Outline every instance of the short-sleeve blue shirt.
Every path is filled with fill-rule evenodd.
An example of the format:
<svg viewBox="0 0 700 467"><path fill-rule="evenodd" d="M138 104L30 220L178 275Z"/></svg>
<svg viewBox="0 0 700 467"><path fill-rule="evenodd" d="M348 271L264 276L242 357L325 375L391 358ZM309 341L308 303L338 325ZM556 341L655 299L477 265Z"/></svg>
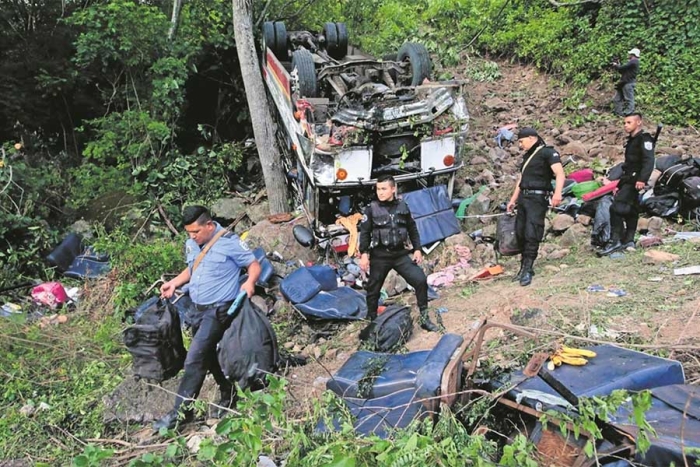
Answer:
<svg viewBox="0 0 700 467"><path fill-rule="evenodd" d="M205 305L234 300L240 291L239 282L241 268L247 267L256 259L245 243L236 234L227 234L220 237L203 258L196 270L192 272L194 262L201 250L200 246L192 239L186 240L186 259L191 276L188 286L190 297L195 304ZM223 228L216 222L215 234Z"/></svg>

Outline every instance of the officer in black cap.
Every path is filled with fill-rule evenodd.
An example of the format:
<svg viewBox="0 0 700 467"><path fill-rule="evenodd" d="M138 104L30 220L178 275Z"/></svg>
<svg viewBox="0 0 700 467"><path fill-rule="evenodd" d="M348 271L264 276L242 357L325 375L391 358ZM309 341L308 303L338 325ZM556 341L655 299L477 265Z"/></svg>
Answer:
<svg viewBox="0 0 700 467"><path fill-rule="evenodd" d="M551 201L551 206L555 207L562 202L562 192L565 176L559 155L552 146L547 146L534 128L525 127L518 132L518 143L521 150L525 151L519 177L515 188L507 207L507 212L512 212L517 203L518 208L516 222L516 235L521 252L521 267L514 279L519 281L521 286L526 286L530 284L534 274L533 265L538 253L539 246L544 234L544 220ZM552 186L552 178L556 180L554 190Z"/></svg>
<svg viewBox="0 0 700 467"><path fill-rule="evenodd" d="M628 136L625 146L625 158L622 168L624 173L620 179L614 199L610 209L611 238L608 244L601 251L597 252L598 256L606 256L618 250L634 247L634 238L637 228L639 212L639 191L643 189L649 180L655 164L654 148L655 142L654 138L642 129L643 121L641 113L633 113L624 118L624 129Z"/></svg>
<svg viewBox="0 0 700 467"><path fill-rule="evenodd" d="M389 272L393 269L415 289L420 316L420 326L427 331L434 332L440 329L430 321L428 311L428 288L426 275L418 265L422 260L420 236L415 222L406 203L402 200L396 198L396 183L393 177L385 175L378 178L376 185L377 200L373 201L365 210L360 227L359 249L361 254L360 267L363 271L369 270L369 279L367 285L367 297L368 319L373 320L377 317L378 302L382 285ZM409 239L411 248L407 248Z"/></svg>

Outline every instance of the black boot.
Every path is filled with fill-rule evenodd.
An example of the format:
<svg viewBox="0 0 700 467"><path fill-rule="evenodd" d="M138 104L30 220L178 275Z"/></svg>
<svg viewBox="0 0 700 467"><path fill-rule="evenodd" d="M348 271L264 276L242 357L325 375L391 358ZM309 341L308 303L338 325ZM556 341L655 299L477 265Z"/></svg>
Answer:
<svg viewBox="0 0 700 467"><path fill-rule="evenodd" d="M599 257L607 256L623 248L623 246L620 240L611 240L606 246L605 248L601 250L596 253Z"/></svg>
<svg viewBox="0 0 700 467"><path fill-rule="evenodd" d="M432 323L429 317L429 313L427 308L420 310L419 322L421 328L430 332L436 332L439 330L438 326Z"/></svg>
<svg viewBox="0 0 700 467"><path fill-rule="evenodd" d="M217 403L217 407L213 407L211 414L212 418L216 418L218 419L222 418L230 412L225 409L230 409L235 406L237 398L234 391L235 389L233 385L229 385L228 387L224 388L220 388L221 396L219 402Z"/></svg>
<svg viewBox="0 0 700 467"><path fill-rule="evenodd" d="M520 268L517 274L513 277L512 281L515 282L521 281L520 280L524 271L523 264L524 260L521 259Z"/></svg>
<svg viewBox="0 0 700 467"><path fill-rule="evenodd" d="M169 430L173 429L179 424L183 424L191 422L193 419L193 413L190 409L183 412L184 418L180 419L178 408L172 410L160 419L153 423L153 428L154 432L159 432L161 428L165 428Z"/></svg>
<svg viewBox="0 0 700 467"><path fill-rule="evenodd" d="M520 278L519 282L521 286L527 286L531 284L533 276L534 276L534 272L533 268L534 260L530 259L523 259L523 272Z"/></svg>

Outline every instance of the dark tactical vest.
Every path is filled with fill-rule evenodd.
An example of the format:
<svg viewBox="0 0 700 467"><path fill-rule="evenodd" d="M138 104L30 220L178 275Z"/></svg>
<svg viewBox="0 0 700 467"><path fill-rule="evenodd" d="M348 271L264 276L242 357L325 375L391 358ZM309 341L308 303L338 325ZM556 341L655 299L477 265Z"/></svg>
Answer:
<svg viewBox="0 0 700 467"><path fill-rule="evenodd" d="M371 203L371 210L373 226L371 247L381 246L389 250L400 250L406 248L408 237L408 223L411 215L407 205L404 201L399 201L391 214L389 207L382 206L379 202L375 201Z"/></svg>

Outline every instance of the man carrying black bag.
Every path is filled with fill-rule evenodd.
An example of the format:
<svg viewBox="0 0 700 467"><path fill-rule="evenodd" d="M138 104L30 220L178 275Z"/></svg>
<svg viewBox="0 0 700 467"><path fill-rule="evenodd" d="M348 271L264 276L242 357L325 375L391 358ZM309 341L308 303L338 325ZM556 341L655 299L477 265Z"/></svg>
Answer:
<svg viewBox="0 0 700 467"><path fill-rule="evenodd" d="M533 265L538 253L539 246L544 234L544 219L549 206L556 207L561 203L565 176L559 155L553 147L547 146L534 128L522 128L518 135L518 143L521 150L525 151L519 177L507 208L508 213L512 212L517 203L518 209L516 219L516 235L519 247L522 253L520 270L513 280L518 280L521 286L530 286L534 273ZM552 190L552 181L555 177L555 186Z"/></svg>
<svg viewBox="0 0 700 467"><path fill-rule="evenodd" d="M233 386L225 377L219 365L216 352L217 345L231 323L232 318L227 312L242 289L251 297L254 293L255 284L261 272L261 267L250 250L239 238L213 221L208 210L202 206L188 206L183 212L183 223L190 238L185 242L187 266L178 276L162 285L160 291L163 298L170 298L178 287L187 284L190 296L197 310L202 314L199 325L193 327L194 336L185 361L185 372L179 386L173 409L152 425L157 432L162 428L171 429L176 426L181 406L186 421L192 418L192 406L188 403L197 397L203 384L207 371L211 372L221 391L220 406L229 407L233 401ZM242 268L247 268L248 279L239 286L239 279Z"/></svg>

